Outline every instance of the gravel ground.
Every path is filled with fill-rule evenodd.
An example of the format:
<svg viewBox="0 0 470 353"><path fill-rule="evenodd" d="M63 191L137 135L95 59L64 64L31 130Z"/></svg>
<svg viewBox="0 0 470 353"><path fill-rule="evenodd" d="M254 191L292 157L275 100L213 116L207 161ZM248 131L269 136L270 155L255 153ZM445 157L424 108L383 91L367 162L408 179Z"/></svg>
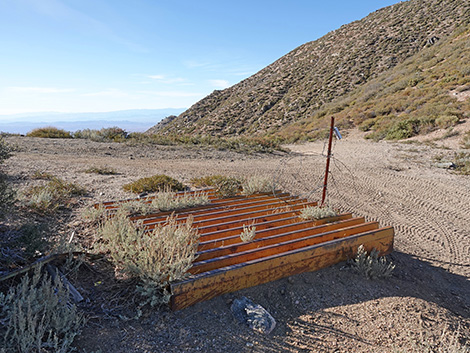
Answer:
<svg viewBox="0 0 470 353"><path fill-rule="evenodd" d="M334 207L396 228L395 249L389 258L397 266L391 279L371 281L354 272L344 263L315 272L302 274L221 296L177 312L172 312L165 308L146 313L138 320L123 318L133 316L132 282L116 278L112 267L104 260L89 261L81 268L75 284L87 301L81 306L90 319L76 343L79 351L126 352L427 352L443 347L450 350L452 346L470 345L470 178L433 167L433 156L454 152L423 144L379 143L365 141L355 133L335 144L327 201ZM5 164L5 170L19 190L39 182L31 177L35 171L47 172L83 186L89 191L71 214L67 215L57 228L57 232L66 235L74 231L77 239L85 241L87 232L80 217L81 210L96 202L131 197L121 189L123 184L145 176L164 173L188 183L192 177L214 174L241 176L255 174L272 176L279 188L318 199L321 194L321 185L324 166L324 142L289 147L294 152L289 154L251 155L197 148L138 146L114 143L97 143L84 140L54 140L13 136L7 138L7 142L17 147L17 152ZM277 326L270 335L259 334L235 320L230 311L231 301L244 295L266 308L277 321ZM114 168L118 175L91 175L83 171L93 166Z"/></svg>

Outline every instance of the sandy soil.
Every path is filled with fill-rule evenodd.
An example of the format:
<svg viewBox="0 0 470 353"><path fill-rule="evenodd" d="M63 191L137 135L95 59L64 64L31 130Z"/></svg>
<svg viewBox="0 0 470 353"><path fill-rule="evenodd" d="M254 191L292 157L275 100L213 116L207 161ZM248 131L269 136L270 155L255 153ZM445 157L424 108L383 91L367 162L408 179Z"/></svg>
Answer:
<svg viewBox="0 0 470 353"><path fill-rule="evenodd" d="M76 343L80 351L125 352L367 352L427 352L440 346L445 348L470 343L470 177L434 167L433 156L450 155L455 151L424 144L376 143L363 140L358 132L335 143L327 200L333 207L395 227L395 251L389 257L397 266L391 279L371 281L351 271L345 263L312 273L303 274L221 296L178 312L172 312L165 308L147 313L139 320L122 320L122 315L129 315L131 309L123 303L131 297L131 287L115 279L112 269L106 270L106 264L91 262L83 266L75 285L88 300L82 306L90 320ZM8 136L7 141L19 149L6 163L5 167L15 185L20 189L38 182L30 178L35 171L47 172L85 186L89 192L60 231L66 233L74 231L80 236L80 210L96 202L130 197L122 189L123 184L141 177L164 173L188 183L192 177L212 174L243 175L258 174L271 176L278 187L319 200L325 163L323 142L290 146L291 154L249 155L193 148L142 146L72 140L51 140ZM267 309L277 321L277 328L268 336L256 333L235 320L230 311L230 303L243 294ZM108 176L84 173L91 166L106 166L114 168L119 174Z"/></svg>

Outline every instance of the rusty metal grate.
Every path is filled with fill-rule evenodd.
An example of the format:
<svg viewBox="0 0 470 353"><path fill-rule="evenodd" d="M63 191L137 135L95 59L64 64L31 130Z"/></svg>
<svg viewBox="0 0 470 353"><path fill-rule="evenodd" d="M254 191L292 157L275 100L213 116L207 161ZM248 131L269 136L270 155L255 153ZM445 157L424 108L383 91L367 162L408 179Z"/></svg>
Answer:
<svg viewBox="0 0 470 353"><path fill-rule="evenodd" d="M347 213L321 220L307 221L299 218L300 211L307 206L313 206L317 204L286 193L261 194L220 199L210 191L210 203L206 205L175 211L176 220L184 221L190 215L194 217L193 225L198 229L200 236L198 255L190 270L191 276L187 279L171 284L171 298L170 305L173 310L178 310L213 297L307 271L312 271L333 265L354 256L358 246L362 244L368 250L375 248L383 255L392 251L394 232L392 227L380 228L378 222L366 222L364 218ZM171 212L161 212L153 215L132 217L133 220L141 220L148 230L164 222ZM250 242L242 242L240 236L244 225L252 225L256 227L255 238ZM108 202L103 205L109 209L115 208L118 203ZM151 197L143 200L151 203Z"/></svg>

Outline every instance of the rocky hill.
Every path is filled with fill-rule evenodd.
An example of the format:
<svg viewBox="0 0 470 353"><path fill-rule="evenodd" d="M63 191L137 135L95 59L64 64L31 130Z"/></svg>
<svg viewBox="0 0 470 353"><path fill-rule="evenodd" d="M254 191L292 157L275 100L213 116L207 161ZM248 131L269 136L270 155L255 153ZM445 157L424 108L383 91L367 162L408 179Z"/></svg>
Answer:
<svg viewBox="0 0 470 353"><path fill-rule="evenodd" d="M254 75L227 89L214 92L197 103L164 126L156 127L162 134L177 133L229 136L244 134L277 134L281 129L285 136L311 133L302 129L309 123L304 119L311 119L333 102L344 99L373 79L381 77L425 49L451 37L455 31L470 23L470 0L410 0L381 9L358 21L345 25L315 41L302 45ZM309 130L316 130L311 125Z"/></svg>

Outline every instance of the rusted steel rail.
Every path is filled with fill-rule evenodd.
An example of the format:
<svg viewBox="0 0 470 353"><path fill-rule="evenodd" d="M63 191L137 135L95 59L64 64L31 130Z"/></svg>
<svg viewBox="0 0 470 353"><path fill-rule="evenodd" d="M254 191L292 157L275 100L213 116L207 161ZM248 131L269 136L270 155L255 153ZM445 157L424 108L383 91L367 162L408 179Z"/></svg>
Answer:
<svg viewBox="0 0 470 353"><path fill-rule="evenodd" d="M317 204L282 192L233 197L224 199L217 198L212 190L208 190L209 196L209 204L171 212L161 212L144 216L130 217L134 221L140 221L148 231L165 222L170 214L174 213L177 222L184 222L189 217L193 217L193 226L198 229L200 236L197 257L189 271L190 275L188 279L172 283L170 305L173 310L178 310L222 294L268 282L307 271L314 271L345 260L354 256L361 244L369 251L375 248L383 255L390 253L393 248L394 231L392 227L380 228L378 222L367 222L362 217L353 217L351 212L320 220L304 220L299 217L302 208ZM243 227L250 225L256 227L255 238L249 242L243 242L240 237ZM118 206L118 202L108 202L103 205L111 211ZM151 196L144 200L151 203Z"/></svg>

